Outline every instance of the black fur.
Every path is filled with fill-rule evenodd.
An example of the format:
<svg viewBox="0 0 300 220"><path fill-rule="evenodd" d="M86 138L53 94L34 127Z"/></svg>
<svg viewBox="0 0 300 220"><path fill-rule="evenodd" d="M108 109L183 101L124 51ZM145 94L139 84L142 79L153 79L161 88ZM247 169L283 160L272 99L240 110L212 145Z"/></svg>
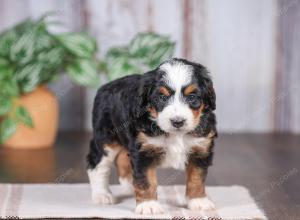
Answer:
<svg viewBox="0 0 300 220"><path fill-rule="evenodd" d="M103 148L103 144L108 144L113 142L117 142L127 148L130 154L134 177L136 181L144 179L145 169L156 161L155 154L140 151L140 143L137 142L137 136L139 132L143 132L150 136L155 136L165 134L157 125L154 121L150 120L150 114L147 108L152 107L159 111L163 109L165 100L158 95L157 89L162 83L160 80L164 73L159 68L141 75L133 75L121 78L102 86L98 91L94 101L93 116L93 129L94 131L93 138L90 143L90 151L87 157L89 168L93 169L100 161L105 152ZM213 111L215 108L215 94L213 88L212 82L205 67L199 64L190 62L182 59L175 59L167 62L181 62L194 66L194 72L193 81L198 84L199 90L196 95L200 98L199 102L205 103L205 111L201 118L200 123L193 133L198 136L205 136L212 132L216 134L216 120ZM197 165L206 168L211 164L213 153L211 148L210 153L204 158L196 155L193 159ZM202 103L191 103L191 107L197 108Z"/></svg>

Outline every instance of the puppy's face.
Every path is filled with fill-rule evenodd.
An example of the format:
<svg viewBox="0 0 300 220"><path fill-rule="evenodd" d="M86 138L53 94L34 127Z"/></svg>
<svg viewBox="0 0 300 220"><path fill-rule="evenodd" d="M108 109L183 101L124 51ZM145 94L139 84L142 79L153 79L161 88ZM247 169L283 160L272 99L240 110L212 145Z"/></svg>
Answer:
<svg viewBox="0 0 300 220"><path fill-rule="evenodd" d="M210 108L214 111L214 94L211 82L204 67L191 63L182 62L181 60L172 60L161 65L158 69L160 73L159 79L156 79L155 86L153 86L148 98L149 98L150 105L149 109L152 120L156 121L157 125L164 131L168 133L179 133L177 132L186 133L192 131L197 127L200 121L200 117L202 113Z"/></svg>

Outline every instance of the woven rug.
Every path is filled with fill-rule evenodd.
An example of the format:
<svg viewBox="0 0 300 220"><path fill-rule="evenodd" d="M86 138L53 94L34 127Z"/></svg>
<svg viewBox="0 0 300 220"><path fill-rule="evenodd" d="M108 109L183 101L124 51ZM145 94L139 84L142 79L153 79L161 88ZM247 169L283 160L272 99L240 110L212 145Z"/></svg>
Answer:
<svg viewBox="0 0 300 220"><path fill-rule="evenodd" d="M217 210L209 213L193 212L186 209L185 190L185 186L162 186L158 188L158 196L160 201L166 212L165 214L152 216L138 215L134 214L135 203L134 196L127 195L119 185L111 186L111 190L118 200L116 204L112 205L97 205L92 203L90 193L90 189L88 184L0 184L0 217L3 218L65 218L90 218L97 217L107 219L142 219L140 218L149 219L206 219L210 217L226 219L266 219L262 210L257 205L250 195L247 189L241 186L219 187L207 187L207 194L216 205Z"/></svg>

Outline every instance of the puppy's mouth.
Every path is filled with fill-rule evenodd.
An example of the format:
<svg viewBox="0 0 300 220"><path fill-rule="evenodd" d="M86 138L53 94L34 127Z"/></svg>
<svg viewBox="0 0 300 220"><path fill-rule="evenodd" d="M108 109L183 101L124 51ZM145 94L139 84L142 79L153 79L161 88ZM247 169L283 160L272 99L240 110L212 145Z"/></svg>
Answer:
<svg viewBox="0 0 300 220"><path fill-rule="evenodd" d="M191 131L186 128L187 127L182 127L178 128L172 127L173 128L169 129L168 133L179 133L177 134L183 133L187 133Z"/></svg>

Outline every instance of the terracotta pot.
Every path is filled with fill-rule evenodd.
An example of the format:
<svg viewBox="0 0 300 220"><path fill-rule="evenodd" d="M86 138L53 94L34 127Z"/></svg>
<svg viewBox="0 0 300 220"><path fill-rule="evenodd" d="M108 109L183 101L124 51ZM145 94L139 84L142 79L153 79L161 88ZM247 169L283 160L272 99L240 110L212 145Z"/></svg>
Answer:
<svg viewBox="0 0 300 220"><path fill-rule="evenodd" d="M16 133L3 144L4 147L23 149L33 149L50 147L54 144L57 132L58 120L58 102L56 96L49 90L45 87L42 86L37 88L36 90L30 93L20 97L17 103L25 107L31 116L34 124L34 128L29 128L24 125L20 124L18 125Z"/></svg>

